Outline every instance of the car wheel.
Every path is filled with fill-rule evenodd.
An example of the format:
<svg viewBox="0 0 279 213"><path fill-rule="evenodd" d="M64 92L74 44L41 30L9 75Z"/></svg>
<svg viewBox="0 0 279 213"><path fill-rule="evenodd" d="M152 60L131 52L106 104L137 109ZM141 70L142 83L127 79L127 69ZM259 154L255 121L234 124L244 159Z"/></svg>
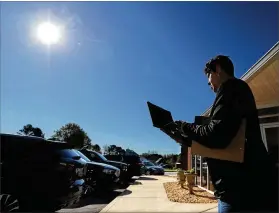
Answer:
<svg viewBox="0 0 279 213"><path fill-rule="evenodd" d="M17 198L11 195L7 194L2 194L0 195L1 203L0 210L1 210L0 212L19 212L19 202Z"/></svg>
<svg viewBox="0 0 279 213"><path fill-rule="evenodd" d="M85 185L83 188L83 197L86 197L92 194L93 194L94 190L94 188L93 187L89 185Z"/></svg>
<svg viewBox="0 0 279 213"><path fill-rule="evenodd" d="M146 175L151 175L151 173L148 169L146 172Z"/></svg>

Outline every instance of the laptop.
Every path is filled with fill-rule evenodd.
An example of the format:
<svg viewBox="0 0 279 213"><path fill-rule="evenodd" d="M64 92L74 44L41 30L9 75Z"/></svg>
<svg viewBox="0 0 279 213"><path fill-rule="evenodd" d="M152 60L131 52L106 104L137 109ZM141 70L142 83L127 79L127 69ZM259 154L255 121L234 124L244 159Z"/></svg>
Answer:
<svg viewBox="0 0 279 213"><path fill-rule="evenodd" d="M160 107L148 101L147 103L149 110L150 114L153 124L153 126L161 129L162 128L166 126L166 125L171 123L175 121L173 119L171 113L171 112Z"/></svg>
<svg viewBox="0 0 279 213"><path fill-rule="evenodd" d="M151 103L152 102L147 102L148 107L150 112L150 114L153 124L154 127L160 128L163 132L172 137L174 137L180 140L181 141L185 141L182 143L186 144L189 143L187 136L181 134L180 130L176 128L174 130L173 125L172 127L174 121L172 117L171 112L156 105Z"/></svg>

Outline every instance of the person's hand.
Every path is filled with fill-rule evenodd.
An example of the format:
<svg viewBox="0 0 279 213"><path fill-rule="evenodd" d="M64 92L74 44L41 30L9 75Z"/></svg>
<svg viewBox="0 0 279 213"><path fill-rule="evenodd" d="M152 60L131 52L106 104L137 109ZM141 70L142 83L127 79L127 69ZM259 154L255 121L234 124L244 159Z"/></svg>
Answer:
<svg viewBox="0 0 279 213"><path fill-rule="evenodd" d="M183 134L183 132L182 128L187 122L179 120L174 122L179 131Z"/></svg>
<svg viewBox="0 0 279 213"><path fill-rule="evenodd" d="M164 132L174 140L178 143L183 143L183 142L185 139L184 135L183 137L181 130L180 132L181 127L180 124L182 123L178 122L173 122L171 123L170 123L166 125L162 128L160 129Z"/></svg>
<svg viewBox="0 0 279 213"><path fill-rule="evenodd" d="M173 134L173 131L171 131L164 129L161 128L161 131L165 132L166 134L178 143L181 143L182 142L181 137L180 139L177 135Z"/></svg>
<svg viewBox="0 0 279 213"><path fill-rule="evenodd" d="M174 140L178 143L180 144L184 143L183 144L187 141L188 141L188 137L184 135L183 134L181 127L186 122L182 121L177 121L170 123L166 125L162 128L160 129L168 135Z"/></svg>

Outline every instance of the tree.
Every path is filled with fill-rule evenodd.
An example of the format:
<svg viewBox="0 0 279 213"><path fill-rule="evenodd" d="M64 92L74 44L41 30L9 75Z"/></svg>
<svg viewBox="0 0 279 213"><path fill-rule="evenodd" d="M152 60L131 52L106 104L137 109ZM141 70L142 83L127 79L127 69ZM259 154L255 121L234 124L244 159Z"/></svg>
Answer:
<svg viewBox="0 0 279 213"><path fill-rule="evenodd" d="M91 149L97 152L101 153L101 149L99 145L97 144L93 145L92 146L91 148L93 148Z"/></svg>
<svg viewBox="0 0 279 213"><path fill-rule="evenodd" d="M64 126L63 126L58 130L56 130L54 134L51 138L61 141L67 142L75 148L81 148L85 146L91 146L91 140L88 136L86 132L77 124L73 123L69 123Z"/></svg>
<svg viewBox="0 0 279 213"><path fill-rule="evenodd" d="M181 163L181 154L179 154L177 158L176 164L177 163Z"/></svg>
<svg viewBox="0 0 279 213"><path fill-rule="evenodd" d="M164 157L163 156L157 153L159 152L155 151L149 151L146 153L144 153L140 156L142 156L148 160L154 162L155 162L159 159Z"/></svg>
<svg viewBox="0 0 279 213"><path fill-rule="evenodd" d="M115 149L116 154L119 155L125 155L125 150L121 147L119 146L118 145Z"/></svg>
<svg viewBox="0 0 279 213"><path fill-rule="evenodd" d="M126 149L125 154L126 155L130 155L139 156L135 151L130 149Z"/></svg>
<svg viewBox="0 0 279 213"><path fill-rule="evenodd" d="M34 136L44 138L45 135L44 134L40 128L38 127L34 127L30 124L26 124L28 125L23 126L23 128L18 131L20 132L17 132L17 134L22 135L30 136Z"/></svg>
<svg viewBox="0 0 279 213"><path fill-rule="evenodd" d="M150 155L158 154L158 152L154 150L153 151L149 150L148 153Z"/></svg>
<svg viewBox="0 0 279 213"><path fill-rule="evenodd" d="M51 137L46 140L58 141L58 139L53 136L51 136Z"/></svg>
<svg viewBox="0 0 279 213"><path fill-rule="evenodd" d="M123 155L125 154L125 150L122 147L114 145L105 145L104 148L104 154L107 155Z"/></svg>
<svg viewBox="0 0 279 213"><path fill-rule="evenodd" d="M99 145L97 144L88 144L82 147L90 150L93 150L97 152L101 153L101 149Z"/></svg>
<svg viewBox="0 0 279 213"><path fill-rule="evenodd" d="M104 155L108 155L109 154L108 145L104 145L103 148Z"/></svg>

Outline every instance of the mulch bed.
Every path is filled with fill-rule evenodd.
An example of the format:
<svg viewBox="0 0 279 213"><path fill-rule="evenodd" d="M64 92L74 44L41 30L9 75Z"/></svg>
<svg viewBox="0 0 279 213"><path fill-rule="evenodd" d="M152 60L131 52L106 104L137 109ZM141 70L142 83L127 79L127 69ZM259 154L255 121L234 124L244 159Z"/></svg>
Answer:
<svg viewBox="0 0 279 213"><path fill-rule="evenodd" d="M189 191L185 184L183 188L175 182L168 182L163 184L166 191L168 199L171 201L175 202L184 203L217 203L217 201L214 196L214 195L206 191L201 189L198 187L197 186L193 187L193 190L194 194L189 194Z"/></svg>

